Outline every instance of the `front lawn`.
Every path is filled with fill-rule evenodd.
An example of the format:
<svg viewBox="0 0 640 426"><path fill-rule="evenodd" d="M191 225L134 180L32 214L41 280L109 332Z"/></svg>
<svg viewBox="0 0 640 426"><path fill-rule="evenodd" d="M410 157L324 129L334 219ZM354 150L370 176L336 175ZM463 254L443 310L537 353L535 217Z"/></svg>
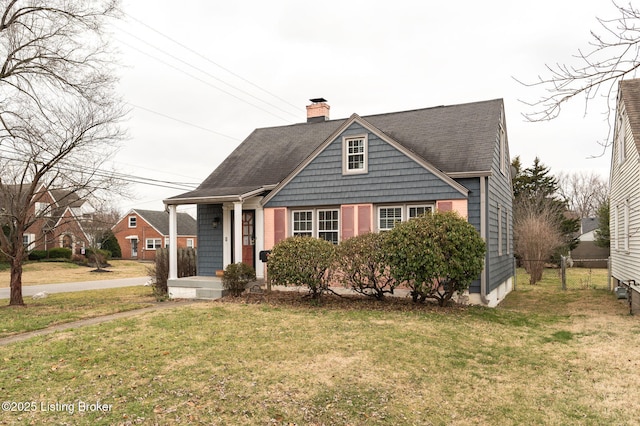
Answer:
<svg viewBox="0 0 640 426"><path fill-rule="evenodd" d="M552 275L536 286L522 284L496 309L474 307L390 309L374 303L369 307L327 301L320 306L298 301L292 306L289 297L246 298L198 304L41 337L0 348L0 381L5 401L34 401L33 412L4 412L1 422L9 424L110 424L357 425L595 424L634 424L640 409L639 362L636 352L640 344L640 324L610 292L590 289L562 292ZM92 412L86 411L87 404L94 404Z"/></svg>

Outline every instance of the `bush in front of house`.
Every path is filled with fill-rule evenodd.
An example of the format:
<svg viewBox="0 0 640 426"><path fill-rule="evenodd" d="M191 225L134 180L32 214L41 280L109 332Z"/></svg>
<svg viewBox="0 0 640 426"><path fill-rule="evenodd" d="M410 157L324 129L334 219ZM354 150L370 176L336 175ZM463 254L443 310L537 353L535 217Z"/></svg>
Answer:
<svg viewBox="0 0 640 426"><path fill-rule="evenodd" d="M393 294L398 282L390 273L390 269L387 264L384 242L389 233L367 233L350 238L341 242L336 250L337 267L339 271L338 275L345 286L360 294L382 300L386 294Z"/></svg>
<svg viewBox="0 0 640 426"><path fill-rule="evenodd" d="M452 212L443 212L423 216L398 224L389 234L385 242L387 257L392 276L400 282L405 282L410 289L414 302L423 302L427 299L436 299L440 306L444 306L456 292L460 294L467 290L472 281L477 279L483 268L486 246L478 231L463 218Z"/></svg>
<svg viewBox="0 0 640 426"><path fill-rule="evenodd" d="M54 248L52 248L48 250L48 258L53 259L69 259L70 261L72 254L72 250L68 248L58 247Z"/></svg>
<svg viewBox="0 0 640 426"><path fill-rule="evenodd" d="M85 255L87 258L89 264L93 264L98 270L103 267L108 266L108 260L110 260L112 256L111 251L103 249L99 249L87 248L85 251Z"/></svg>
<svg viewBox="0 0 640 426"><path fill-rule="evenodd" d="M151 278L153 289L153 293L157 300L166 300L168 297L168 289L169 261L169 251L165 248L161 248L156 250L155 260L152 266L146 270ZM197 272L196 266L197 262L197 253L195 249L191 248L177 248L177 263L178 269L177 274L178 278L184 277L195 276Z"/></svg>
<svg viewBox="0 0 640 426"><path fill-rule="evenodd" d="M251 266L241 262L239 263L229 264L225 269L222 281L223 281L223 288L231 293L232 296L237 297L241 295L249 282L255 281L256 277L255 269Z"/></svg>
<svg viewBox="0 0 640 426"><path fill-rule="evenodd" d="M47 258L47 254L48 254L46 250L31 250L28 255L28 259L34 261L38 261Z"/></svg>
<svg viewBox="0 0 640 426"><path fill-rule="evenodd" d="M101 239L101 243L100 245L101 249L110 251L112 257L118 259L122 257L121 248L115 236L111 230L106 230Z"/></svg>
<svg viewBox="0 0 640 426"><path fill-rule="evenodd" d="M328 241L316 238L295 236L282 240L274 246L268 258L268 273L272 284L287 286L306 286L312 299L317 300L325 292L329 290L331 269L334 265L335 246Z"/></svg>

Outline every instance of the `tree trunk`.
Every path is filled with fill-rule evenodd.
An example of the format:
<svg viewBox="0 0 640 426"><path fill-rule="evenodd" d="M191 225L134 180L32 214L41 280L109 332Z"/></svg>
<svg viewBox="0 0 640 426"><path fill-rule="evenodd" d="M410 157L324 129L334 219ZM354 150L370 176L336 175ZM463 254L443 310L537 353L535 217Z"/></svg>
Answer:
<svg viewBox="0 0 640 426"><path fill-rule="evenodd" d="M11 279L10 284L10 306L23 306L24 304L22 293L22 256L19 255L12 258L10 275Z"/></svg>

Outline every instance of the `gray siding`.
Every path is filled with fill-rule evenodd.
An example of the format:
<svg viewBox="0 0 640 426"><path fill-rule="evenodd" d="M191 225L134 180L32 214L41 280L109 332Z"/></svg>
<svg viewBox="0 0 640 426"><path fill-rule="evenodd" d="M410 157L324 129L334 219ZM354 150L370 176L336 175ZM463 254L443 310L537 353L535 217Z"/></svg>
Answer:
<svg viewBox="0 0 640 426"><path fill-rule="evenodd" d="M223 269L223 226L222 222L223 214L222 205L199 204L197 208L198 232L198 256L197 261L198 275L203 276L215 276L217 270ZM212 224L215 217L219 217L221 221L218 227L214 229Z"/></svg>
<svg viewBox="0 0 640 426"><path fill-rule="evenodd" d="M497 135L492 164L492 175L487 178L487 245L488 253L487 276L487 291L491 292L510 277L514 276L513 235L513 197L508 146L505 142L506 169L504 173L500 170L500 143ZM498 240L500 225L502 229L502 240Z"/></svg>
<svg viewBox="0 0 640 426"><path fill-rule="evenodd" d="M468 220L480 233L481 229L480 202L480 178L465 178L463 179L456 179L456 181L464 186L469 190L468 205ZM469 290L470 293L480 293L481 286L479 277L478 279L471 283Z"/></svg>
<svg viewBox="0 0 640 426"><path fill-rule="evenodd" d="M340 135L303 170L297 175L267 203L265 207L279 207L350 204L361 203L394 203L451 199L465 199L464 195L434 174L427 170L383 140L370 133L368 135L368 173L364 174L342 176L342 136L365 134L365 129L356 123Z"/></svg>

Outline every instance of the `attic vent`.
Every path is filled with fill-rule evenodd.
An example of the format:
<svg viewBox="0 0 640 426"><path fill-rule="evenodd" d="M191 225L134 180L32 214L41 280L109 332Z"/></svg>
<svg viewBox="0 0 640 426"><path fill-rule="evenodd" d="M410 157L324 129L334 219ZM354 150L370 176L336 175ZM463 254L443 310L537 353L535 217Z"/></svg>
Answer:
<svg viewBox="0 0 640 426"><path fill-rule="evenodd" d="M329 113L330 107L327 103L326 99L322 98L313 98L309 100L313 103L306 107L307 111L307 123L323 122L329 120Z"/></svg>

